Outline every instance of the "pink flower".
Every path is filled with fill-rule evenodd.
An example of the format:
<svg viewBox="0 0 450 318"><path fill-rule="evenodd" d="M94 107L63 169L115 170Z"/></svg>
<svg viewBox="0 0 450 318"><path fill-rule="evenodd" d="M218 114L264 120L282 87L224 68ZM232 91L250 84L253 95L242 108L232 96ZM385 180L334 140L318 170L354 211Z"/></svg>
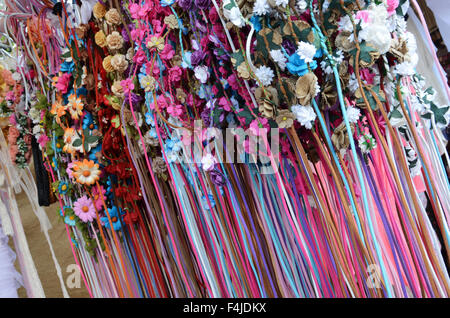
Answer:
<svg viewBox="0 0 450 318"><path fill-rule="evenodd" d="M147 1L146 1L144 5L141 8L141 9L138 14L141 19L144 19L153 8L153 2Z"/></svg>
<svg viewBox="0 0 450 318"><path fill-rule="evenodd" d="M370 14L368 10L360 10L362 11L358 11L356 15L356 19L360 19L365 23L369 23L370 21Z"/></svg>
<svg viewBox="0 0 450 318"><path fill-rule="evenodd" d="M6 100L12 101L16 98L15 97L14 91L8 91L6 94Z"/></svg>
<svg viewBox="0 0 450 318"><path fill-rule="evenodd" d="M18 151L18 146L14 144L15 145L10 145L9 149L10 157L12 162L15 162Z"/></svg>
<svg viewBox="0 0 450 318"><path fill-rule="evenodd" d="M232 74L233 75L230 75L227 79L229 85L230 85L233 90L237 90L239 87L236 75Z"/></svg>
<svg viewBox="0 0 450 318"><path fill-rule="evenodd" d="M92 200L85 195L80 198L74 203L74 211L77 216L84 222L93 221L96 215L94 207Z"/></svg>
<svg viewBox="0 0 450 318"><path fill-rule="evenodd" d="M180 67L176 66L174 67L172 67L169 71L169 80L172 82L176 82L180 81L182 73L182 71Z"/></svg>
<svg viewBox="0 0 450 318"><path fill-rule="evenodd" d="M221 97L219 100L219 105L221 105L225 111L231 111L230 104L230 103L225 97Z"/></svg>
<svg viewBox="0 0 450 318"><path fill-rule="evenodd" d="M97 210L97 211L101 211L103 206L103 203L101 199L100 192L99 192L97 187L94 187L93 189L93 193L94 205ZM101 188L101 192L103 196L104 199L106 195L106 191L102 185Z"/></svg>
<svg viewBox="0 0 450 318"><path fill-rule="evenodd" d="M126 79L121 81L121 85L125 94L129 94L134 88L134 85L131 79Z"/></svg>
<svg viewBox="0 0 450 318"><path fill-rule="evenodd" d="M164 48L159 54L159 56L162 58L160 59L167 60L172 59L175 53L175 52L170 44L166 44Z"/></svg>
<svg viewBox="0 0 450 318"><path fill-rule="evenodd" d="M46 136L48 135L42 134L41 134L38 140L38 142L41 147L41 148L45 148L46 144L51 140Z"/></svg>
<svg viewBox="0 0 450 318"><path fill-rule="evenodd" d="M367 82L367 84L368 84L372 85L374 80L375 74L370 72L371 71L367 68L363 68L365 69L361 69L360 74L361 74L361 78Z"/></svg>
<svg viewBox="0 0 450 318"><path fill-rule="evenodd" d="M72 168L74 165L74 163L70 162L72 163L69 163L66 169L66 172L71 180L73 177L73 172Z"/></svg>
<svg viewBox="0 0 450 318"><path fill-rule="evenodd" d="M387 0L387 11L389 16L390 16L395 13L395 11L399 4L399 0Z"/></svg>
<svg viewBox="0 0 450 318"><path fill-rule="evenodd" d="M12 141L13 140L14 140L18 138L20 134L20 131L14 126L10 126L9 131L9 133L8 140L10 136Z"/></svg>
<svg viewBox="0 0 450 318"><path fill-rule="evenodd" d="M9 121L11 125L15 125L17 124L15 116L15 114L13 114L9 117Z"/></svg>
<svg viewBox="0 0 450 318"><path fill-rule="evenodd" d="M133 62L134 62L139 65L141 65L146 61L146 57L144 51L141 49L139 49L133 57Z"/></svg>
<svg viewBox="0 0 450 318"><path fill-rule="evenodd" d="M162 109L164 109L168 107L168 105L166 97L164 95L160 95L157 99L157 103L159 108Z"/></svg>
<svg viewBox="0 0 450 318"><path fill-rule="evenodd" d="M54 87L59 90L62 94L66 94L70 80L70 79L72 75L69 73L64 73L63 75L59 76L59 77L56 84L54 84Z"/></svg>
<svg viewBox="0 0 450 318"><path fill-rule="evenodd" d="M268 119L266 118L257 118L251 122L249 128L252 133L257 136L259 136L267 132L268 127L269 129Z"/></svg>
<svg viewBox="0 0 450 318"><path fill-rule="evenodd" d="M171 104L167 109L167 112L171 115L175 117L179 117L183 112L183 108L182 105L179 104L175 105Z"/></svg>
<svg viewBox="0 0 450 318"><path fill-rule="evenodd" d="M129 8L130 14L133 19L139 19L139 15L138 15L141 8L138 4L134 3L131 3L129 6Z"/></svg>

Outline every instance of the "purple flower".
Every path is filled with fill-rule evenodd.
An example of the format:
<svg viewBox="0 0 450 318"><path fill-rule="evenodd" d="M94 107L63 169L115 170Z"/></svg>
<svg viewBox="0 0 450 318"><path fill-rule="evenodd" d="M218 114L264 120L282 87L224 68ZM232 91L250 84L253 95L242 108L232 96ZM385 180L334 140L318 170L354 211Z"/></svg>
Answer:
<svg viewBox="0 0 450 318"><path fill-rule="evenodd" d="M178 4L180 7L181 8L187 11L188 10L190 10L192 8L193 2L192 0L178 0Z"/></svg>
<svg viewBox="0 0 450 318"><path fill-rule="evenodd" d="M210 173L211 180L215 185L220 187L225 185L226 183L225 177L224 176L219 170L215 169L213 169Z"/></svg>
<svg viewBox="0 0 450 318"><path fill-rule="evenodd" d="M202 51L203 50L197 50L191 54L191 62L192 66L196 66L200 64L203 59L205 55Z"/></svg>
<svg viewBox="0 0 450 318"><path fill-rule="evenodd" d="M197 8L203 10L205 10L209 8L211 3L210 0L195 0L194 2Z"/></svg>
<svg viewBox="0 0 450 318"><path fill-rule="evenodd" d="M211 123L211 119L210 116L211 110L207 108L205 108L201 113L201 118L203 121L205 125L205 126L209 127Z"/></svg>
<svg viewBox="0 0 450 318"><path fill-rule="evenodd" d="M289 40L288 39L284 39L282 43L282 45L288 54L289 55L291 55L295 53L296 52L296 48L294 44Z"/></svg>
<svg viewBox="0 0 450 318"><path fill-rule="evenodd" d="M131 92L131 102L134 110L139 110L138 105L139 107L139 103L142 99L142 97L136 94ZM125 93L125 102L128 103L129 103L129 98L128 93Z"/></svg>

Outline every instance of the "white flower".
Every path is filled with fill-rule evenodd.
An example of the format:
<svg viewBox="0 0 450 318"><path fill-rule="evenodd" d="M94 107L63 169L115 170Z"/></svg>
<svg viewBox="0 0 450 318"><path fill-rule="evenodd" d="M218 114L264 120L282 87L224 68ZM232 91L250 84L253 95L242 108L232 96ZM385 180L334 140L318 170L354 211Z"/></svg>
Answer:
<svg viewBox="0 0 450 318"><path fill-rule="evenodd" d="M270 54L274 62L276 62L282 71L284 71L286 67L287 58L284 55L280 49L276 50L272 50L271 49Z"/></svg>
<svg viewBox="0 0 450 318"><path fill-rule="evenodd" d="M349 80L348 85L349 90L354 93L359 88L359 84L357 79L355 73L352 73L350 76Z"/></svg>
<svg viewBox="0 0 450 318"><path fill-rule="evenodd" d="M212 170L217 161L216 160L214 156L211 154L209 153L202 157L201 162L203 170L208 171Z"/></svg>
<svg viewBox="0 0 450 318"><path fill-rule="evenodd" d="M372 45L378 50L380 54L385 54L389 49L391 45L392 40L391 35L387 26L383 24L372 24L364 29L365 32L361 34L360 38L365 41Z"/></svg>
<svg viewBox="0 0 450 318"><path fill-rule="evenodd" d="M338 23L338 27L339 31L342 31L353 32L353 25L351 20L349 16L347 15L346 15L342 17L341 18Z"/></svg>
<svg viewBox="0 0 450 318"><path fill-rule="evenodd" d="M274 76L274 72L273 71L270 67L265 66L261 66L254 71L254 72L256 76L262 84L264 86L269 86L271 83ZM258 81L258 85L260 85L259 83Z"/></svg>
<svg viewBox="0 0 450 318"><path fill-rule="evenodd" d="M232 23L240 28L244 26L245 25L245 21L240 11L237 7L233 7L229 12L229 16L228 18Z"/></svg>
<svg viewBox="0 0 450 318"><path fill-rule="evenodd" d="M206 66L196 66L194 69L195 77L200 80L201 83L205 84L207 81L209 77L208 67Z"/></svg>
<svg viewBox="0 0 450 318"><path fill-rule="evenodd" d="M253 12L255 14L261 16L267 14L269 11L270 7L267 1L268 0L256 0L254 5Z"/></svg>
<svg viewBox="0 0 450 318"><path fill-rule="evenodd" d="M370 133L366 133L366 134L360 136L360 137L358 140L358 144L363 154L364 153L368 153L373 149L375 148L377 144L376 141Z"/></svg>
<svg viewBox="0 0 450 318"><path fill-rule="evenodd" d="M296 120L303 126L308 129L311 129L314 122L316 118L316 115L312 107L310 106L295 105L291 107L291 110L296 117Z"/></svg>
<svg viewBox="0 0 450 318"><path fill-rule="evenodd" d="M275 0L275 4L278 6L283 6L281 7L285 8L289 2L289 0Z"/></svg>
<svg viewBox="0 0 450 318"><path fill-rule="evenodd" d="M316 50L315 46L309 43L302 41L300 42L298 42L298 47L296 52L300 57L304 59L306 63L311 63L313 60L315 53L316 55Z"/></svg>
<svg viewBox="0 0 450 318"><path fill-rule="evenodd" d="M358 120L360 116L360 109L351 106L347 108L347 116L350 123L356 123Z"/></svg>
<svg viewBox="0 0 450 318"><path fill-rule="evenodd" d="M17 82L21 80L22 78L20 74L21 73L15 72L12 74L12 79Z"/></svg>
<svg viewBox="0 0 450 318"><path fill-rule="evenodd" d="M301 0L297 1L297 6L300 11L303 11L307 9L307 5L308 6L306 1L304 0Z"/></svg>
<svg viewBox="0 0 450 318"><path fill-rule="evenodd" d="M415 74L415 71L414 66L412 63L408 62L405 61L405 62L398 64L395 66L394 73L400 75L407 76L411 76Z"/></svg>
<svg viewBox="0 0 450 318"><path fill-rule="evenodd" d="M333 73L333 70L327 59L324 59L324 60L320 62L320 66L325 73L326 74L328 75Z"/></svg>

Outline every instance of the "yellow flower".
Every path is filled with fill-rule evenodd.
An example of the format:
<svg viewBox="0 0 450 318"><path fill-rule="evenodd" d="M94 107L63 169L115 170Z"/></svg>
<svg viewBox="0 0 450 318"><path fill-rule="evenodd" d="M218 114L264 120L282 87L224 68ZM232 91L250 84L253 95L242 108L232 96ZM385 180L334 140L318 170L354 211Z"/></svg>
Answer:
<svg viewBox="0 0 450 318"><path fill-rule="evenodd" d="M97 32L96 31L95 38L95 42L98 46L102 47L102 48L106 46L107 43L105 33L101 30Z"/></svg>
<svg viewBox="0 0 450 318"><path fill-rule="evenodd" d="M99 180L100 171L99 169L99 165L94 163L94 161L85 159L83 161L75 162L72 169L73 171L73 175L78 183L86 185L92 185Z"/></svg>
<svg viewBox="0 0 450 318"><path fill-rule="evenodd" d="M110 55L105 57L102 63L103 67L106 71L107 72L112 72L114 71L114 67L111 64L112 56Z"/></svg>
<svg viewBox="0 0 450 318"><path fill-rule="evenodd" d="M72 119L77 120L81 117L78 117L82 115L83 107L84 106L81 100L81 98L77 98L75 94L71 94L68 98L69 103L68 101L67 107L72 117Z"/></svg>
<svg viewBox="0 0 450 318"><path fill-rule="evenodd" d="M93 14L95 18L100 19L104 17L106 13L106 7L102 4L99 2L98 2L94 5L93 10Z"/></svg>

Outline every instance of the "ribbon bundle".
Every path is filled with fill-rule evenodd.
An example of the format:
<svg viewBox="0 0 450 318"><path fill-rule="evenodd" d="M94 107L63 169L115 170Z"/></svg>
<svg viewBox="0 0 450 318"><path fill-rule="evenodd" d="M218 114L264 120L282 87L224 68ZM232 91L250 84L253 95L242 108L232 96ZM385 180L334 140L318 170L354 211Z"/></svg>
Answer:
<svg viewBox="0 0 450 318"><path fill-rule="evenodd" d="M36 138L56 196L74 257L91 297L448 297L450 290L448 271L450 189L444 163L449 162L441 129L447 127L450 107L436 103L434 90L425 86L426 80L414 71L419 58L414 37L406 28L405 16L409 0L221 0L71 1L7 1L1 22L7 35L3 53L6 58L1 73L1 111L10 118L9 139L11 161L25 168L31 154L31 138Z"/></svg>

